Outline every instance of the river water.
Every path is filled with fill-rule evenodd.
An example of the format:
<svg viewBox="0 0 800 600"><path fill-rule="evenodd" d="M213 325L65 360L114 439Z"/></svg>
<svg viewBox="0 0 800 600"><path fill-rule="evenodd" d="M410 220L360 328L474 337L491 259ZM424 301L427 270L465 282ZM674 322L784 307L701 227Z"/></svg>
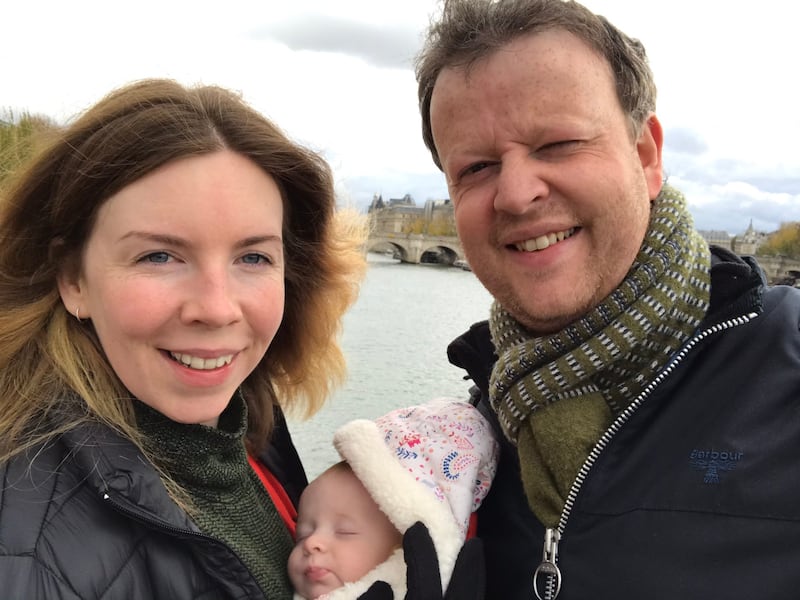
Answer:
<svg viewBox="0 0 800 600"><path fill-rule="evenodd" d="M384 255L369 253L369 267L357 301L344 318L342 345L348 364L348 378L317 414L308 421L291 420L288 425L310 480L339 458L331 442L333 433L337 427L354 418L374 418L395 408L421 403L439 396L466 398L470 382L462 380L463 372L447 362L446 345L474 322L488 317L491 297L472 273L454 267L404 264Z"/></svg>

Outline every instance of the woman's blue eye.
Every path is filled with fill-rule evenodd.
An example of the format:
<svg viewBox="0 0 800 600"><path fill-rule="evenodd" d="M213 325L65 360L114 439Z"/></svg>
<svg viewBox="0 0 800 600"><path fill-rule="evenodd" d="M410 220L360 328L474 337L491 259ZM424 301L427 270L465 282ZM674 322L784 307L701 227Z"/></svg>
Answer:
<svg viewBox="0 0 800 600"><path fill-rule="evenodd" d="M164 263L169 262L170 256L167 252L154 252L147 255L142 258L142 261L145 261L153 263Z"/></svg>
<svg viewBox="0 0 800 600"><path fill-rule="evenodd" d="M269 259L263 255L255 253L251 253L243 256L241 261L246 264L260 264L261 262L265 262L270 263Z"/></svg>

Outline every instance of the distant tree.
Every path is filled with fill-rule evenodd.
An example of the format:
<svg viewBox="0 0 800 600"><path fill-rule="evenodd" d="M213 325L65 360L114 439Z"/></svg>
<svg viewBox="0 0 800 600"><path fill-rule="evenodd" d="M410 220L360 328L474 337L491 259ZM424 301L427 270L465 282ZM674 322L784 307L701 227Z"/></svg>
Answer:
<svg viewBox="0 0 800 600"><path fill-rule="evenodd" d="M454 222L451 220L443 218L435 218L429 223L427 232L429 235L440 236L457 236Z"/></svg>
<svg viewBox="0 0 800 600"><path fill-rule="evenodd" d="M407 234L419 234L426 233L426 220L422 217L417 217L412 220L405 225L402 231Z"/></svg>
<svg viewBox="0 0 800 600"><path fill-rule="evenodd" d="M800 222L783 223L777 231L771 234L759 248L759 254L766 256L785 256L791 258L800 259Z"/></svg>
<svg viewBox="0 0 800 600"><path fill-rule="evenodd" d="M6 185L11 175L26 161L32 156L48 136L58 131L59 127L52 119L41 115L32 115L26 112L16 117L10 110L0 112L0 190Z"/></svg>

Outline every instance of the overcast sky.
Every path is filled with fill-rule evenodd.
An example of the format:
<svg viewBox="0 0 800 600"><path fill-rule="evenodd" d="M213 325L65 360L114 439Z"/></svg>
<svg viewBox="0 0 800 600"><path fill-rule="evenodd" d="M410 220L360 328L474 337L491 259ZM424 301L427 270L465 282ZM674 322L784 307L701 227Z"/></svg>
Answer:
<svg viewBox="0 0 800 600"><path fill-rule="evenodd" d="M420 206L427 198L447 198L446 184L421 141L412 62L430 15L436 13L437 0L227 0L215 3L142 0L124 3L88 0L8 0L0 13L0 108L41 113L64 123L116 86L145 77L170 77L185 83L215 83L239 91L248 102L275 121L295 139L323 153L334 169L341 202L364 208L376 192L388 199L410 193ZM785 221L800 221L800 153L795 149L800 135L800 86L795 62L800 53L796 4L787 0L677 0L667 3L644 0L586 0L585 4L645 43L659 90L657 113L665 130L665 166L671 182L686 193L698 228L742 233L751 221L758 230L771 231Z"/></svg>

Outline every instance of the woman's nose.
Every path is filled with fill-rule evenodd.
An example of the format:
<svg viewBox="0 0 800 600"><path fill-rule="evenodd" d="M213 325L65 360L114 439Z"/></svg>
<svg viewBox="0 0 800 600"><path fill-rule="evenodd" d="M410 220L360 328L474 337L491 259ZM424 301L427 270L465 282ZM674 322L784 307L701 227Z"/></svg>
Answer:
<svg viewBox="0 0 800 600"><path fill-rule="evenodd" d="M182 318L186 323L200 322L217 327L225 326L242 318L242 312L235 286L226 270L217 268L198 271L195 275L191 284L187 285L186 298L183 305Z"/></svg>

